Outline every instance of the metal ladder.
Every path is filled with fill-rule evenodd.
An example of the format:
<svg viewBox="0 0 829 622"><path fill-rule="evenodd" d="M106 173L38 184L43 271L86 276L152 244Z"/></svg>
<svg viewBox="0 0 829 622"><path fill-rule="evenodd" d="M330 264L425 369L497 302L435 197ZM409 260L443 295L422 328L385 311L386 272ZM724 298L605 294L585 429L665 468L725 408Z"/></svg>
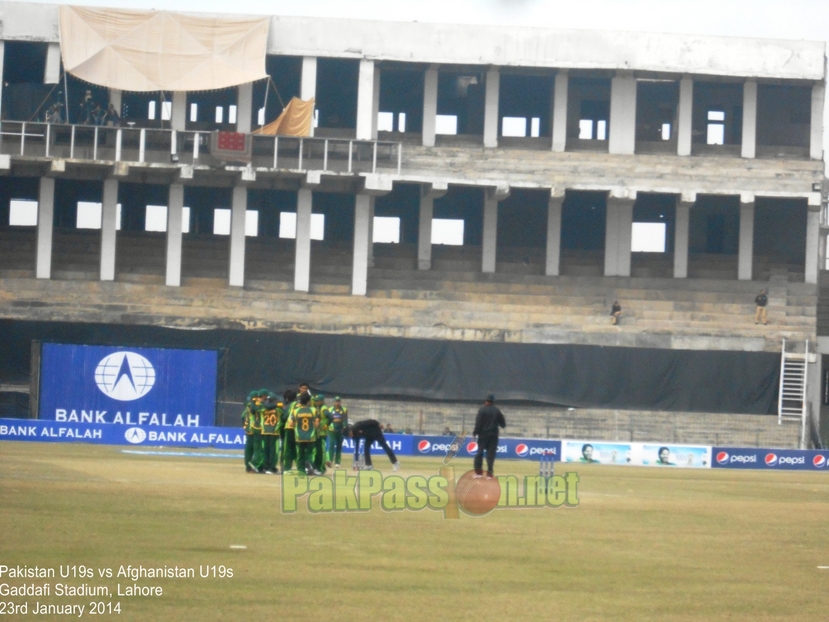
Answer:
<svg viewBox="0 0 829 622"><path fill-rule="evenodd" d="M807 406L806 394L807 386L807 367L809 352L809 341L805 341L805 347L803 352L786 351L786 340L783 338L778 408L778 423L782 424L784 420L795 420L801 422L801 438L805 434Z"/></svg>

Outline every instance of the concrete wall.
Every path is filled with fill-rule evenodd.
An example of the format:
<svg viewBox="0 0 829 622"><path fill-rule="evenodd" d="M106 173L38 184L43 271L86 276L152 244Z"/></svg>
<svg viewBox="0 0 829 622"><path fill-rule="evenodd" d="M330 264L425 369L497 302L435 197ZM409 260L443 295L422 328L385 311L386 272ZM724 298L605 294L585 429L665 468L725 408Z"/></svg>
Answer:
<svg viewBox="0 0 829 622"><path fill-rule="evenodd" d="M565 439L603 440L607 441L675 443L756 447L797 448L800 434L798 423L788 422L780 426L775 415L747 415L682 412L638 411L590 409L568 410L549 406L514 404L498 404L506 416L507 427L502 436ZM377 400L344 398L343 402L348 408L351 422L370 418L392 425L395 432L402 433L408 428L414 433L441 434L447 426L454 433L472 431L479 404L404 400ZM237 427L242 404L226 403L220 406L219 421Z"/></svg>
<svg viewBox="0 0 829 622"><path fill-rule="evenodd" d="M633 70L813 80L824 80L825 42L815 42L647 33L530 28L501 26L457 25L273 16L267 53L303 56L327 56L415 62L511 66ZM0 4L3 39L58 41L58 6L10 2Z"/></svg>

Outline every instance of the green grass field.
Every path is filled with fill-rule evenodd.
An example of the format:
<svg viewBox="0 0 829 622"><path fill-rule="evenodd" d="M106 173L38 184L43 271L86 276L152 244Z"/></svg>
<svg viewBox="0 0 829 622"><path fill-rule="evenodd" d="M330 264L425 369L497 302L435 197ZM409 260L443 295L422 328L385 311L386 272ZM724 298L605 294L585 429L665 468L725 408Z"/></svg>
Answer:
<svg viewBox="0 0 829 622"><path fill-rule="evenodd" d="M280 476L246 475L240 459L134 455L116 447L0 442L0 565L56 568L74 566L117 570L122 565L194 567L195 579L140 579L137 584L162 586L163 596L111 597L0 597L2 601L60 604L86 604L102 600L121 603L120 620L505 620L819 620L829 616L829 570L817 566L829 566L829 474L817 473L660 469L568 464L579 476L579 508L498 510L485 517L447 520L436 510L340 514L280 514ZM0 579L8 585L54 583L132 586L128 578L61 579ZM401 475L436 474L440 461L433 458L404 458ZM500 461L495 468L501 473L532 474L538 465L531 461ZM233 578L199 578L200 568L232 567ZM383 472L392 470L382 454L376 461ZM456 462L458 474L470 466L462 460Z"/></svg>

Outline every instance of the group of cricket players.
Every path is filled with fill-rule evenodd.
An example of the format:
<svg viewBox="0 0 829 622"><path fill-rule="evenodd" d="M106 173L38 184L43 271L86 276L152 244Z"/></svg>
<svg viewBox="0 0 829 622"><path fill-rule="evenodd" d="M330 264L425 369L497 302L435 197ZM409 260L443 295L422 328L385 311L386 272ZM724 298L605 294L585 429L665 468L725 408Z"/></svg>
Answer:
<svg viewBox="0 0 829 622"><path fill-rule="evenodd" d="M320 393L312 397L307 384L300 384L298 394L289 389L284 392L281 399L268 389L253 390L248 396L242 416L242 422L246 437L244 460L247 472L252 473L274 474L292 471L294 463L299 471L311 475L324 473L327 467L340 467L344 431L348 424L348 413L339 396L334 398L333 406L326 405L324 396Z"/></svg>

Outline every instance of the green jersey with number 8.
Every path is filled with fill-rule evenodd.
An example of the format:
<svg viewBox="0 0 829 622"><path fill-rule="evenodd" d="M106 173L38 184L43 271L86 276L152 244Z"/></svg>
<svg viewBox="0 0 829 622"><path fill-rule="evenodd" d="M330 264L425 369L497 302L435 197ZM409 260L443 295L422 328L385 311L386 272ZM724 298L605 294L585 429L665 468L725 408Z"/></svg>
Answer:
<svg viewBox="0 0 829 622"><path fill-rule="evenodd" d="M314 442L316 439L316 414L313 408L307 406L303 406L294 410L293 416L295 423L295 435L297 443Z"/></svg>

